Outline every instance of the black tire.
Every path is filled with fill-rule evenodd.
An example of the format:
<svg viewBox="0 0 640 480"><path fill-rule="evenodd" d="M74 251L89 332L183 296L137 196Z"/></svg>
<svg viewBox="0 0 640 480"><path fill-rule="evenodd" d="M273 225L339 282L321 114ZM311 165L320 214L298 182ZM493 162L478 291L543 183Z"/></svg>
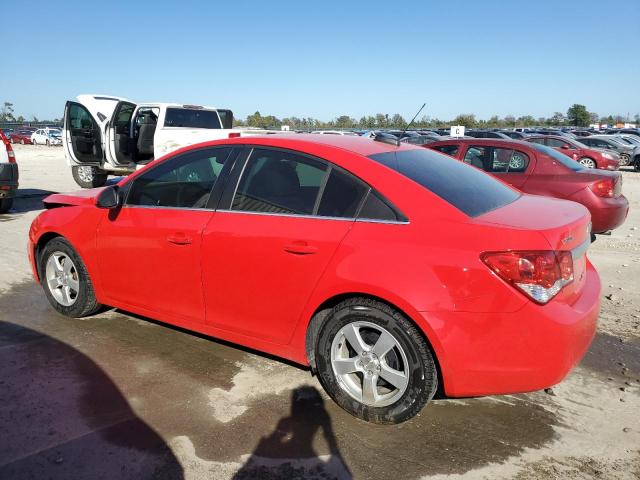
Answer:
<svg viewBox="0 0 640 480"><path fill-rule="evenodd" d="M37 141L34 139L31 140L32 145L37 145Z"/></svg>
<svg viewBox="0 0 640 480"><path fill-rule="evenodd" d="M25 143L24 139L21 139L20 142L21 145L25 145Z"/></svg>
<svg viewBox="0 0 640 480"><path fill-rule="evenodd" d="M75 181L80 187L85 188L94 188L103 186L107 183L108 175L105 171L100 170L96 167L90 167L92 172L91 178L86 178L86 176L79 174L79 168L86 168L88 167L74 166L72 168L72 174Z"/></svg>
<svg viewBox="0 0 640 480"><path fill-rule="evenodd" d="M341 302L329 312L319 332L315 348L316 369L320 381L326 391L340 407L360 419L376 424L395 424L403 422L418 414L435 394L438 385L436 364L430 348L418 328L402 314L386 304L367 298L353 298ZM366 321L384 328L403 349L407 359L406 371L408 379L408 384L402 396L389 405L378 407L366 405L355 398L342 388L331 365L331 351L333 340L344 326L357 321Z"/></svg>
<svg viewBox="0 0 640 480"><path fill-rule="evenodd" d="M634 164L634 170L640 172L640 155L636 157Z"/></svg>
<svg viewBox="0 0 640 480"><path fill-rule="evenodd" d="M48 139L47 139L45 143L46 143L46 146L50 146L50 143Z"/></svg>
<svg viewBox="0 0 640 480"><path fill-rule="evenodd" d="M0 200L0 213L6 213L12 208L14 200L12 196L11 198L5 198Z"/></svg>
<svg viewBox="0 0 640 480"><path fill-rule="evenodd" d="M63 315L73 318L79 318L91 315L98 311L102 307L97 301L92 283L83 261L68 241L61 237L56 237L47 243L39 254L39 272L41 284L47 298L53 308ZM79 283L79 290L73 304L69 306L62 305L55 299L48 285L46 275L46 264L50 257L55 252L61 252L69 256L75 265Z"/></svg>

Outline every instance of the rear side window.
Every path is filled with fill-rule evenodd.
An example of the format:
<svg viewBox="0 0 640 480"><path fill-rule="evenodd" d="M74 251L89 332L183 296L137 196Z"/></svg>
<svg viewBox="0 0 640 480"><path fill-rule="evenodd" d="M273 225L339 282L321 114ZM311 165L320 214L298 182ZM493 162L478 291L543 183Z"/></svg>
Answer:
<svg viewBox="0 0 640 480"><path fill-rule="evenodd" d="M321 186L325 180L327 167L324 163L299 155L287 152L275 150L255 149L250 157L241 178L232 203L232 210L269 213L277 213L307 215L313 214Z"/></svg>
<svg viewBox="0 0 640 480"><path fill-rule="evenodd" d="M439 145L441 146L437 146L429 147L440 152L451 156L455 156L458 152L459 148L458 145Z"/></svg>
<svg viewBox="0 0 640 480"><path fill-rule="evenodd" d="M357 218L364 220L394 221L406 221L406 219L399 217L394 209L372 190L367 197Z"/></svg>
<svg viewBox="0 0 640 480"><path fill-rule="evenodd" d="M470 217L475 217L513 202L519 197L519 193L487 174L471 168L463 163L429 149L417 149L387 152L371 155L370 158L395 170L434 193Z"/></svg>
<svg viewBox="0 0 640 480"><path fill-rule="evenodd" d="M359 207L369 187L351 175L334 168L332 168L326 183L319 206L317 214L320 216L339 217L354 218Z"/></svg>
<svg viewBox="0 0 640 480"><path fill-rule="evenodd" d="M199 128L206 129L220 129L221 127L220 121L216 111L181 108L167 108L164 126L169 127Z"/></svg>

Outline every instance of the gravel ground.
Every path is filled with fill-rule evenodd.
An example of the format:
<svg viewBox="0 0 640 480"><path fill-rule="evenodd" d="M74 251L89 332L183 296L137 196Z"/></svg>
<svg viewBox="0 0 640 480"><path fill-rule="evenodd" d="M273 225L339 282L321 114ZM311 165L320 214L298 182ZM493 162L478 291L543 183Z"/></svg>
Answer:
<svg viewBox="0 0 640 480"><path fill-rule="evenodd" d="M25 249L28 226L41 209L41 199L49 192L77 190L59 147L15 146L22 184L13 211L0 217L0 457L0 478L217 478L395 478L640 479L640 195L640 174L625 170L623 191L632 204L627 222L610 236L599 236L588 254L602 277L604 295L598 335L583 362L563 382L547 392L458 400L436 400L416 418L402 425L381 427L360 422L333 405L307 371L286 363L119 311L108 311L85 320L71 320L56 315L31 277Z"/></svg>

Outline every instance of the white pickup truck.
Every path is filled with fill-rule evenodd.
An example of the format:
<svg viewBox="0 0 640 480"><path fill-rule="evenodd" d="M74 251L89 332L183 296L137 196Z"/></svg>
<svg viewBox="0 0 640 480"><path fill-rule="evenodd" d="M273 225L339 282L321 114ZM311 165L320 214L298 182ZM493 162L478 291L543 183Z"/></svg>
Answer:
<svg viewBox="0 0 640 480"><path fill-rule="evenodd" d="M232 130L233 114L231 110L200 106L163 103L135 103L123 98L104 95L79 95L76 101L68 101L65 106L63 130L63 143L67 162L71 167L74 180L83 188L91 188L105 185L108 175L125 175L134 171L138 165L147 163L181 147L204 141L230 137L231 133L240 134Z"/></svg>

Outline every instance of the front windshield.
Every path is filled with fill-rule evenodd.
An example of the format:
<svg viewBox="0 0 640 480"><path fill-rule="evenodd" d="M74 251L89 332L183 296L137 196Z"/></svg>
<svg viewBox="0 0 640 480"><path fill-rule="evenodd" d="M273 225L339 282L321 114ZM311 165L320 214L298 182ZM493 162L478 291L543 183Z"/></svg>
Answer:
<svg viewBox="0 0 640 480"><path fill-rule="evenodd" d="M579 163L552 148L543 145L532 143L533 148L539 151L556 160L566 167L574 171L580 171L586 168Z"/></svg>

